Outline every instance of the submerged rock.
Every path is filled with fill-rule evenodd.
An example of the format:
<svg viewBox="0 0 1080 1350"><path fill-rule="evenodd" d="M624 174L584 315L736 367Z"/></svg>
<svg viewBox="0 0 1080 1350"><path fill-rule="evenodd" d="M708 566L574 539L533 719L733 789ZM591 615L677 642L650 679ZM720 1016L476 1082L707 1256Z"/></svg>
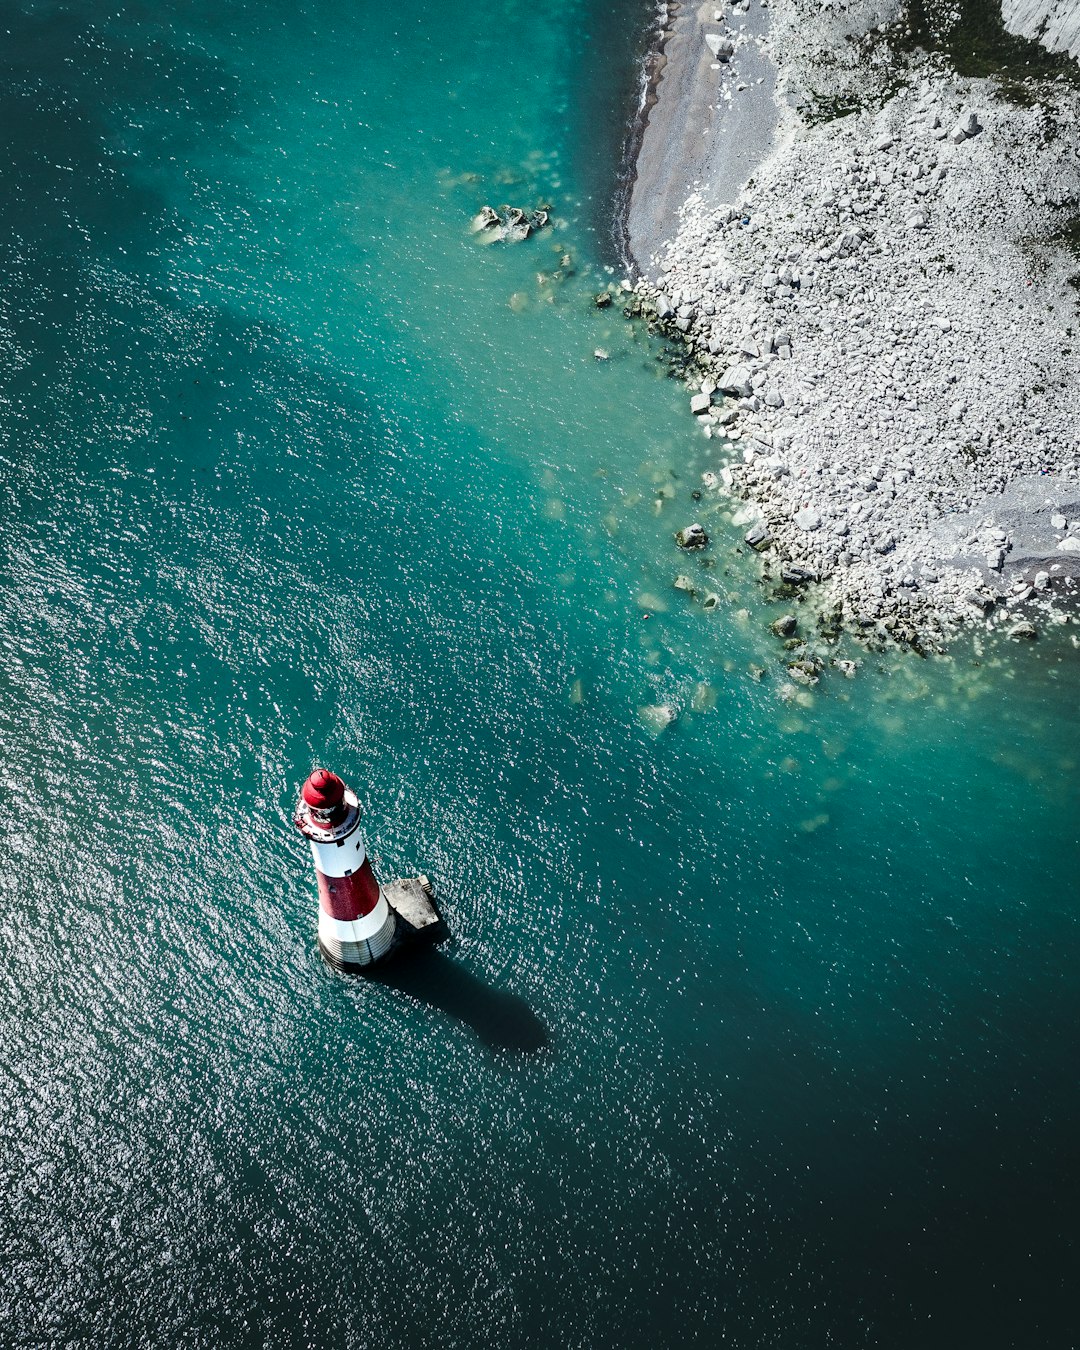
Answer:
<svg viewBox="0 0 1080 1350"><path fill-rule="evenodd" d="M797 621L795 616L788 614L774 621L771 625L771 629L776 636L786 638L790 637L795 633L797 626Z"/></svg>
<svg viewBox="0 0 1080 1350"><path fill-rule="evenodd" d="M638 718L642 725L654 736L658 736L673 722L677 719L678 711L672 704L658 704L656 705L645 705L638 708Z"/></svg>

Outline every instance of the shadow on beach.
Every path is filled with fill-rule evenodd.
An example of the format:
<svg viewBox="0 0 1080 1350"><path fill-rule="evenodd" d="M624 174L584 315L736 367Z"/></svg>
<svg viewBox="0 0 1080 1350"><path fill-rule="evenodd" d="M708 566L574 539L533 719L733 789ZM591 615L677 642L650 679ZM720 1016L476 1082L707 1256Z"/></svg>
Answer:
<svg viewBox="0 0 1080 1350"><path fill-rule="evenodd" d="M549 1046L548 1029L523 998L493 987L438 951L429 949L414 952L375 971L366 977L442 1012L471 1029L489 1049L523 1055L535 1054Z"/></svg>

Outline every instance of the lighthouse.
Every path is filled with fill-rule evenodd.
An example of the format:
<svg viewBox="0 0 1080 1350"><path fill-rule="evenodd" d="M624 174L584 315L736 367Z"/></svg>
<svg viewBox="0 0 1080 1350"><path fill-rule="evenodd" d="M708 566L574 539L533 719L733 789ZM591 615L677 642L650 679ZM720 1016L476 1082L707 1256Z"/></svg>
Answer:
<svg viewBox="0 0 1080 1350"><path fill-rule="evenodd" d="M316 873L319 900L318 943L325 958L337 969L358 972L392 955L402 947L441 941L448 935L426 876L400 879L383 888L374 874L360 827L361 810L357 796L337 774L317 767L304 782L294 820L301 834L309 841Z"/></svg>

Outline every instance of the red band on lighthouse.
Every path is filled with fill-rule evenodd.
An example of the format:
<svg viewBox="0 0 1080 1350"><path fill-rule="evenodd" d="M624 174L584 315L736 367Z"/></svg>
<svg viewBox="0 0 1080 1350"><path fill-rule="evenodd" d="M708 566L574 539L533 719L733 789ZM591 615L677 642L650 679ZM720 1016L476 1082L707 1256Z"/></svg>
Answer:
<svg viewBox="0 0 1080 1350"><path fill-rule="evenodd" d="M377 904L380 891L369 862L366 858L359 870L350 876L336 877L326 875L316 866L320 906L328 914L338 920L352 921L373 911Z"/></svg>
<svg viewBox="0 0 1080 1350"><path fill-rule="evenodd" d="M317 768L304 783L294 822L310 843L316 870L320 905L319 940L325 954L337 965L365 966L385 954L392 947L397 921L372 870L359 826L361 814L357 798L336 774Z"/></svg>

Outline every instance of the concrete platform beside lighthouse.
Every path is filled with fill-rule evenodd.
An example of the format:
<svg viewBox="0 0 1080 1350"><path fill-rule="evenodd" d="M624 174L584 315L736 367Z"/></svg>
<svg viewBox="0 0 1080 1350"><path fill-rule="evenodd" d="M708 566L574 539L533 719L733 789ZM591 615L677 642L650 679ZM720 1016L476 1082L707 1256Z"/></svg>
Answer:
<svg viewBox="0 0 1080 1350"><path fill-rule="evenodd" d="M398 922L393 951L402 946L436 945L448 939L449 931L436 903L429 878L423 874L417 877L396 879L383 888L388 904L397 916Z"/></svg>

